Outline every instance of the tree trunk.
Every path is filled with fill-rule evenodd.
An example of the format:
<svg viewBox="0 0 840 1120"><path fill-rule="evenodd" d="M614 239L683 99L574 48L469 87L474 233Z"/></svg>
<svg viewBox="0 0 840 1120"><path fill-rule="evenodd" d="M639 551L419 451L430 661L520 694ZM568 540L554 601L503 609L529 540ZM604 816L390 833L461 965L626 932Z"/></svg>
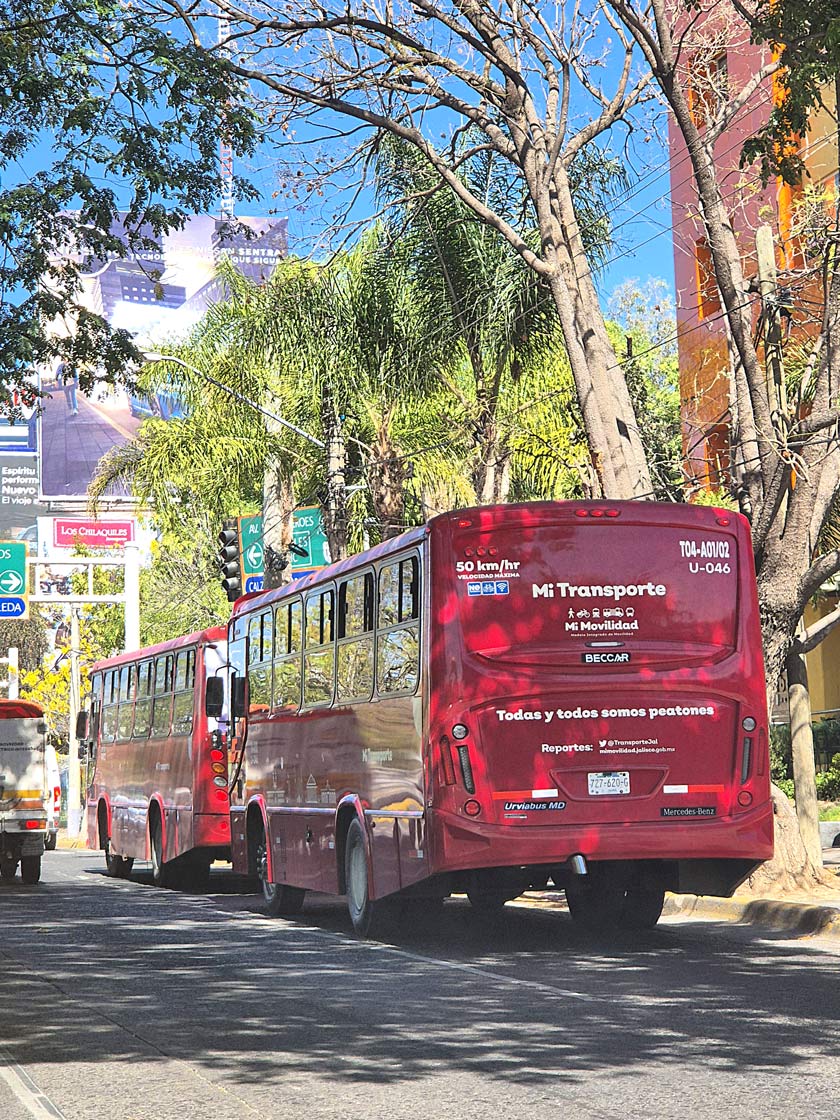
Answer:
<svg viewBox="0 0 840 1120"><path fill-rule="evenodd" d="M800 892L808 892L822 886L837 888L837 877L828 873L820 866L815 866L805 849L799 830L797 817L793 806L785 794L773 785L772 789L775 818L775 850L773 858L762 865L739 891L759 897L778 896Z"/></svg>
<svg viewBox="0 0 840 1120"><path fill-rule="evenodd" d="M789 697L790 729L794 779L796 812L803 843L808 858L817 868L822 866L822 846L820 841L818 804L815 780L815 762L811 710L806 663L804 657L794 645L788 653L786 661Z"/></svg>
<svg viewBox="0 0 840 1120"><path fill-rule="evenodd" d="M289 547L293 534L293 512L296 504L293 485L279 460L273 459L267 465L263 481L263 511L264 587L269 588L281 586L291 581L291 565L289 561Z"/></svg>
<svg viewBox="0 0 840 1120"><path fill-rule="evenodd" d="M405 512L404 489L406 474L405 461L392 441L388 429L388 419L384 419L383 424L378 433L376 443L368 467L369 488L374 512L379 522L382 539L389 539L400 534L405 528Z"/></svg>

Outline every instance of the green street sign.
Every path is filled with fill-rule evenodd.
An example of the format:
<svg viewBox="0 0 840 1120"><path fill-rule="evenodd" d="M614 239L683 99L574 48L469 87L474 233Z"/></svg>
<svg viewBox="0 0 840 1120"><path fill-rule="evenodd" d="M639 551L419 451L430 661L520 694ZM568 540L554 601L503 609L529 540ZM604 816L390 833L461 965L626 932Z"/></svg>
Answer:
<svg viewBox="0 0 840 1120"><path fill-rule="evenodd" d="M295 547L290 552L291 570L294 577L321 568L330 563L327 538L324 531L321 510L318 506L295 509L293 516L293 543ZM248 592L262 589L264 573L264 552L261 515L239 517L241 569L243 589Z"/></svg>
<svg viewBox="0 0 840 1120"><path fill-rule="evenodd" d="M29 615L27 568L27 547L25 542L0 542L0 618L28 619Z"/></svg>
<svg viewBox="0 0 840 1120"><path fill-rule="evenodd" d="M293 574L322 568L330 563L330 559L327 538L324 530L322 514L319 506L296 509L293 515L293 544L306 555L301 555L292 551L291 564Z"/></svg>

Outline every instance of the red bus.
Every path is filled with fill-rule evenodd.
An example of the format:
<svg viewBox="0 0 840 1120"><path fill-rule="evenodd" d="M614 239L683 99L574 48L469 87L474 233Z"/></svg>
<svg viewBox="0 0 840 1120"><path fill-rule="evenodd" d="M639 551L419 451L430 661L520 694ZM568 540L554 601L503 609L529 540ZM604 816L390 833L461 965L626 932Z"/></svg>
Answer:
<svg viewBox="0 0 840 1120"><path fill-rule="evenodd" d="M660 503L550 502L481 507L450 513L289 586L243 597L235 604L228 635L236 725L231 813L233 868L260 877L270 913L296 913L307 890L346 894L355 929L371 936L410 910L427 915L452 892L465 892L474 906L489 913L526 890L564 889L573 919L589 927L651 926L660 916L665 890L728 896L773 849L766 700L752 552L747 521L726 510Z"/></svg>
<svg viewBox="0 0 840 1120"><path fill-rule="evenodd" d="M230 832L223 690L226 673L226 630L217 627L98 662L92 667L89 709L79 737L86 742L88 759L87 847L103 850L109 875L127 878L136 859L151 860L154 881L159 885L189 889L206 888L212 859L230 857Z"/></svg>

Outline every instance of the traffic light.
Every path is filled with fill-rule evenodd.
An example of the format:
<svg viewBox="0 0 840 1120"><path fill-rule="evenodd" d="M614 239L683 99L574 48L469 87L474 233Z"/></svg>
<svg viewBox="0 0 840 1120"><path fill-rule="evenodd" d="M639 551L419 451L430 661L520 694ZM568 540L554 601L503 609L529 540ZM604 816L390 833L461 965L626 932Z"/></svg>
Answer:
<svg viewBox="0 0 840 1120"><path fill-rule="evenodd" d="M229 602L234 601L242 595L242 581L240 551L240 539L238 519L228 519L223 523L223 527L218 536L219 547L218 552L218 564L222 577L222 587L226 594Z"/></svg>

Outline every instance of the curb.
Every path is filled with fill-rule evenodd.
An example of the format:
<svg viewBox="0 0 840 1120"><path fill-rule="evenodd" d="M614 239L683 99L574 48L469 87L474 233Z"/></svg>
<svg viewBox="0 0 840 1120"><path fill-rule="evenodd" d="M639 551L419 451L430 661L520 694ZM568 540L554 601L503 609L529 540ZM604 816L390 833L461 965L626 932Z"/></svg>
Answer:
<svg viewBox="0 0 840 1120"><path fill-rule="evenodd" d="M709 919L753 926L776 932L797 934L801 936L828 935L840 935L840 900L835 904L799 903L762 899L714 898L699 896L680 896L668 895L662 913L668 915Z"/></svg>

